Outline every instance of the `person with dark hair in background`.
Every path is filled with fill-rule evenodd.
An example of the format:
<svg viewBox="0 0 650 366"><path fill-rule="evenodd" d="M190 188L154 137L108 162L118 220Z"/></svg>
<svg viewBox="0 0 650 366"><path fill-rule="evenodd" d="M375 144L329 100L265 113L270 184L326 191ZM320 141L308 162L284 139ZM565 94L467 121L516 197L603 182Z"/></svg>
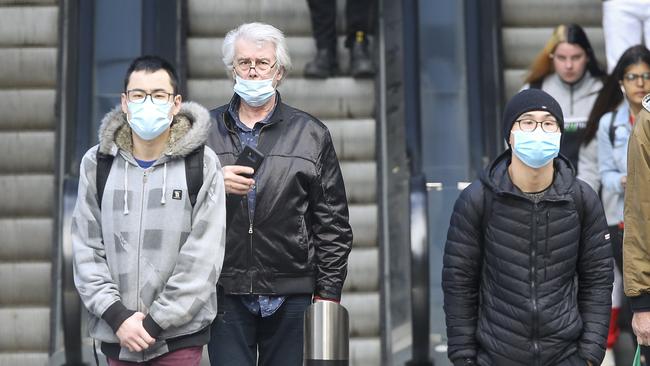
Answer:
<svg viewBox="0 0 650 366"><path fill-rule="evenodd" d="M454 206L444 252L442 278L448 342L448 356L454 365L552 365L556 366L599 365L604 357L610 312L613 275L611 252L603 209L596 193L585 183L577 179L572 165L559 152L564 124L561 106L548 94L536 88L519 92L509 101L503 115L504 136L510 148L495 160L483 173L480 180L474 182L461 193Z"/></svg>
<svg viewBox="0 0 650 366"><path fill-rule="evenodd" d="M607 79L597 98L587 124L580 156L580 170L578 177L583 179L595 189L600 190L609 229L615 262L615 277L613 299L614 305L610 327L610 338L608 342L611 347L616 341L620 330L631 332L631 314L629 314L628 304L623 295L621 271L623 270L622 248L624 225L624 199L627 174L627 157L628 141L637 115L642 108L642 98L650 92L650 51L641 44L630 48L624 52L615 67L613 72ZM594 177L585 175L581 172L594 170L594 165L600 174Z"/></svg>
<svg viewBox="0 0 650 366"><path fill-rule="evenodd" d="M325 78L336 75L339 69L337 53L336 15L337 11L336 0L307 0L310 12L313 33L316 43L317 52L314 59L306 64L303 75L307 78ZM346 34L345 47L349 49L350 55L350 74L356 78L368 78L375 75L375 66L369 50L368 34L372 28L372 17L376 0L346 0Z"/></svg>
<svg viewBox="0 0 650 366"><path fill-rule="evenodd" d="M216 286L224 256L225 240L225 198L223 177L219 162L214 152L205 146L210 125L209 111L195 103L183 103L178 90L176 72L168 62L156 56L143 56L133 61L126 73L120 105L109 112L102 121L99 133L99 144L87 151L81 162L78 197L72 220L72 234L74 278L80 297L90 314L89 325L90 336L99 341L110 366L132 365L142 363L153 366L174 365L199 366L203 347L210 339L210 325L217 312ZM191 183L187 173L194 177Z"/></svg>
<svg viewBox="0 0 650 366"><path fill-rule="evenodd" d="M561 25L556 27L551 37L531 65L523 89L532 88L545 90L560 104L565 115L565 127L560 150L580 172L578 165L579 150L582 140L582 134L587 122L588 117L598 93L602 86L602 79L605 75L598 62L591 45L583 29L577 24Z"/></svg>

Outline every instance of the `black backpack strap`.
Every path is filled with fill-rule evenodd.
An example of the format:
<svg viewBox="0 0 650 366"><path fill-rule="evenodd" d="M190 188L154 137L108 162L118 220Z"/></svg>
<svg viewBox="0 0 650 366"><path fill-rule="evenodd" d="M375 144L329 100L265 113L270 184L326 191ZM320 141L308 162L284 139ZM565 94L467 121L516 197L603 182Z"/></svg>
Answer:
<svg viewBox="0 0 650 366"><path fill-rule="evenodd" d="M611 117L610 122L608 133L610 142L613 147L614 145L616 128L614 124L615 118L617 114L618 110L614 110Z"/></svg>
<svg viewBox="0 0 650 366"><path fill-rule="evenodd" d="M544 79L540 79L529 83L529 88L532 89L540 89L542 88L543 80Z"/></svg>
<svg viewBox="0 0 650 366"><path fill-rule="evenodd" d="M482 215L481 232L484 233L487 228L488 220L492 210L492 203L494 196L492 190L487 187L483 184L483 210Z"/></svg>
<svg viewBox="0 0 650 366"><path fill-rule="evenodd" d="M186 179L188 190L188 194L192 207L195 205L199 191L203 183L203 172L204 146L202 146L185 156L185 161ZM98 202L100 208L105 187L112 165L114 157L109 154L105 154L97 152L97 159L96 182Z"/></svg>
<svg viewBox="0 0 650 366"><path fill-rule="evenodd" d="M203 145L187 155L185 157L185 168L187 189L192 208L195 206L198 194L199 191L203 183L204 151L205 145Z"/></svg>
<svg viewBox="0 0 650 366"><path fill-rule="evenodd" d="M111 170L112 164L114 157L113 155L101 153L97 150L96 158L97 162L96 177L96 184L98 203L99 208L101 209L102 199L106 183Z"/></svg>
<svg viewBox="0 0 650 366"><path fill-rule="evenodd" d="M574 187L571 191L574 200L580 221L580 222L582 226L584 215L583 191L581 184L578 182L576 182Z"/></svg>

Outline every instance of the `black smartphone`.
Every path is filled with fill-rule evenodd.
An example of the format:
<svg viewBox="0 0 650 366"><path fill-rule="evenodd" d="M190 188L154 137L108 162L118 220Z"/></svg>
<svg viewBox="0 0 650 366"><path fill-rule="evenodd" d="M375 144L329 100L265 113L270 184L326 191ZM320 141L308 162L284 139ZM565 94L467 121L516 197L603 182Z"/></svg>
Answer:
<svg viewBox="0 0 650 366"><path fill-rule="evenodd" d="M261 164L264 159L264 155L258 150L246 144L244 148L236 160L235 165L238 165L250 167L254 169L254 173L256 173ZM240 174L248 178L252 178L252 175L248 174Z"/></svg>

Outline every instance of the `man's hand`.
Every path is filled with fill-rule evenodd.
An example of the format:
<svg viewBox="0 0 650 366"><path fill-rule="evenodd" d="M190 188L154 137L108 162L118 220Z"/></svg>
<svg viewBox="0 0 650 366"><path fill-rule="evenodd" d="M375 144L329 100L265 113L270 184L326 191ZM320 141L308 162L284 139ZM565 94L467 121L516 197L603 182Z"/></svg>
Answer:
<svg viewBox="0 0 650 366"><path fill-rule="evenodd" d="M622 176L621 179L621 184L623 189L625 190L626 188L626 184L627 178L626 176Z"/></svg>
<svg viewBox="0 0 650 366"><path fill-rule="evenodd" d="M132 352L140 352L147 349L150 345L154 343L155 339L150 336L144 328L142 322L145 316L142 312L136 312L122 323L116 334L120 341L120 345L127 348Z"/></svg>
<svg viewBox="0 0 650 366"><path fill-rule="evenodd" d="M246 195L251 190L255 183L253 179L242 176L241 174L247 174L252 175L254 172L253 168L237 165L222 166L224 177L225 189L227 194Z"/></svg>
<svg viewBox="0 0 650 366"><path fill-rule="evenodd" d="M647 346L650 345L650 311L648 312L634 312L632 320L632 327L634 332L637 337L637 342L641 345Z"/></svg>

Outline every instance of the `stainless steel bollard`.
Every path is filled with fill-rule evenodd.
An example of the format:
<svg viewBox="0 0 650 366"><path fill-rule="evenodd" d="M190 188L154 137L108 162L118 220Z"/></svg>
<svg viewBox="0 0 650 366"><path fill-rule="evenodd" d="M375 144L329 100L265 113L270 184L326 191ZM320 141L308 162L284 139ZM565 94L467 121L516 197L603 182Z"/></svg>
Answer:
<svg viewBox="0 0 650 366"><path fill-rule="evenodd" d="M337 303L329 301L319 301L309 306L305 313L304 326L304 366L349 366L349 318L347 310L341 305Z"/></svg>

